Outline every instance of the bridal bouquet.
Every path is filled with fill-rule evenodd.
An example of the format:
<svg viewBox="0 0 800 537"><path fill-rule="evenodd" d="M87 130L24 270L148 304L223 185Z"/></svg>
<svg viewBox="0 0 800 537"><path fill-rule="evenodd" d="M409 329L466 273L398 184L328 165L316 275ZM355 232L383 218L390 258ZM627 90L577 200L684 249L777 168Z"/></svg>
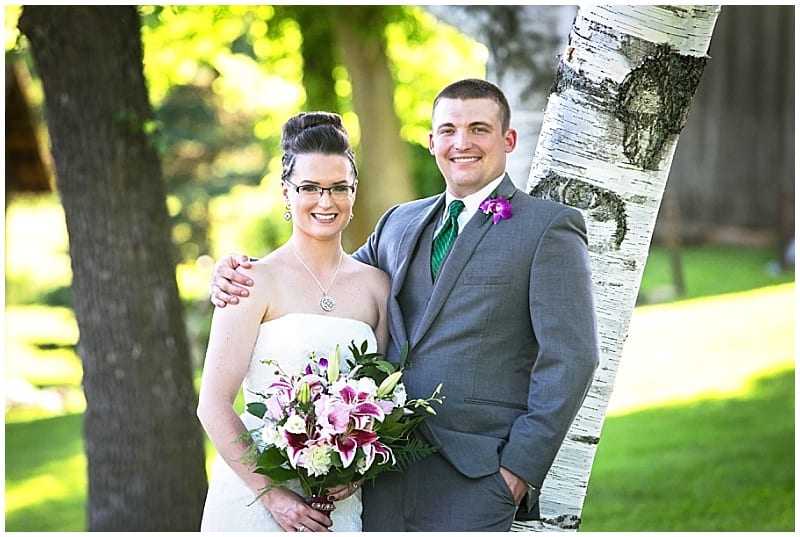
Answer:
<svg viewBox="0 0 800 537"><path fill-rule="evenodd" d="M369 480L385 471L402 470L407 463L436 451L436 447L425 444L412 435L413 430L430 414L435 414L432 403L443 403L439 395L441 383L428 399L407 400L405 387L401 380L404 359L398 366L382 359L379 353L368 353L366 340L359 348L351 342L352 361L348 359L349 373L340 374L340 351L338 344L327 357L311 354L304 370L291 375L285 373L272 361L264 362L276 367L276 379L259 396L261 401L247 404L247 411L261 419L263 424L249 432L254 440L251 453L255 458L256 472L270 477L273 487L298 478L310 504L322 509L330 509L324 496L325 488L362 479Z"/></svg>

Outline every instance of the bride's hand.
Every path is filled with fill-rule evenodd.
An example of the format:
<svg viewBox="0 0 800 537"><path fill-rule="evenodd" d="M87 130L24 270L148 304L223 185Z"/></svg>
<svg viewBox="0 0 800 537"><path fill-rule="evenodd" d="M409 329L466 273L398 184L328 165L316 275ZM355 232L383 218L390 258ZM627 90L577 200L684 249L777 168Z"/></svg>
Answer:
<svg viewBox="0 0 800 537"><path fill-rule="evenodd" d="M230 254L215 263L212 273L210 291L210 300L216 306L222 308L229 304L237 304L239 300L236 295L244 297L248 296L249 292L245 286L253 286L253 281L248 277L243 275L236 271L237 267L251 268L250 258L246 255L242 254Z"/></svg>
<svg viewBox="0 0 800 537"><path fill-rule="evenodd" d="M326 492L329 498L333 498L334 501L340 501L350 496L356 492L364 482L362 478L361 480L328 488Z"/></svg>
<svg viewBox="0 0 800 537"><path fill-rule="evenodd" d="M318 511L307 505L300 496L284 487L275 487L261 497L261 501L271 513L276 522L287 532L329 531L332 521L325 513Z"/></svg>

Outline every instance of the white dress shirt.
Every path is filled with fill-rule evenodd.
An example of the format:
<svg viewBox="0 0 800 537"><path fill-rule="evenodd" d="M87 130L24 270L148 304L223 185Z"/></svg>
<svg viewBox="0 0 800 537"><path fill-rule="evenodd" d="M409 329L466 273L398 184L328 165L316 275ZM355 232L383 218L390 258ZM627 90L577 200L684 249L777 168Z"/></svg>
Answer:
<svg viewBox="0 0 800 537"><path fill-rule="evenodd" d="M466 205L458 218L458 233L460 234L464 226L479 208L480 204L487 199L498 186L504 177L505 173L489 183L480 190L460 200ZM441 220L434 234L434 237L442 225L448 216L447 208L453 200L458 199L448 191L445 192L445 210Z"/></svg>

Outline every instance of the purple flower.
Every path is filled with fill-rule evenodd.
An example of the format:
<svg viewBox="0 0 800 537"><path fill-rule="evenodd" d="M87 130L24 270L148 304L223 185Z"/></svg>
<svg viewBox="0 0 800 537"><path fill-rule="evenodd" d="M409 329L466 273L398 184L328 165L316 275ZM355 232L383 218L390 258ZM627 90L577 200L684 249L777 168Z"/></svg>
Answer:
<svg viewBox="0 0 800 537"><path fill-rule="evenodd" d="M493 224L496 224L502 220L509 219L512 217L512 207L510 201L500 195L499 197L486 199L479 207L487 216L492 215Z"/></svg>

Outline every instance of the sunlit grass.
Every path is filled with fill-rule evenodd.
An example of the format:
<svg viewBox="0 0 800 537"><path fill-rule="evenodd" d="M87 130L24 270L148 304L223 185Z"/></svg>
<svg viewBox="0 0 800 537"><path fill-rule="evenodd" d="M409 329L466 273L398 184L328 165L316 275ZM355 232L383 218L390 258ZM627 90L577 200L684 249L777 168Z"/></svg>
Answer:
<svg viewBox="0 0 800 537"><path fill-rule="evenodd" d="M608 409L610 415L656 405L690 401L699 397L719 396L726 397L737 395L748 389L748 383L754 376L772 373L794 367L795 299L795 285L791 283L745 292L677 302L669 306L657 305L636 308L632 317Z"/></svg>
<svg viewBox="0 0 800 537"><path fill-rule="evenodd" d="M86 463L81 432L81 413L17 423L6 423L5 431L6 531L85 531L85 502L87 491Z"/></svg>
<svg viewBox="0 0 800 537"><path fill-rule="evenodd" d="M670 300L683 300L735 292L795 281L793 271L782 272L777 269L778 251L772 248L752 246L715 245L687 245L681 251L682 268L685 287L685 293L680 296L675 295L673 271L668 250L664 246L655 245L650 248L640 290L641 302L664 302L665 296Z"/></svg>
<svg viewBox="0 0 800 537"><path fill-rule="evenodd" d="M792 531L794 527L794 438L794 405L795 395L794 368L774 374L750 379L737 396L705 399L651 408L624 415L611 416L606 420L594 464L582 515L581 531Z"/></svg>

